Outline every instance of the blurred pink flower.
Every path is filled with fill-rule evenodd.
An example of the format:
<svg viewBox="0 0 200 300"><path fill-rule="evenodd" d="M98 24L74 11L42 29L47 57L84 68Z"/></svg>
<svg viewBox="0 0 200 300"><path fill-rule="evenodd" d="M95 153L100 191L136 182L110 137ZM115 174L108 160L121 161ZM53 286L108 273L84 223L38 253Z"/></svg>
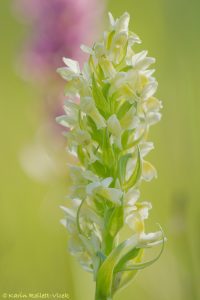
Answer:
<svg viewBox="0 0 200 300"><path fill-rule="evenodd" d="M83 43L89 45L98 33L104 6L103 5L104 1L94 0L14 0L14 9L20 21L24 23L28 26L27 37L25 41L19 58L17 64L18 73L26 80L35 82L37 86L42 88L44 111L48 120L54 124L53 128L56 129L59 127L55 123L55 117L61 113L63 99L63 95L59 93L63 90L63 82L60 77L56 72L57 67L63 66L62 57L70 57L81 62L87 59L87 55L81 51L80 46Z"/></svg>
<svg viewBox="0 0 200 300"><path fill-rule="evenodd" d="M20 22L23 22L27 31L25 42L23 42L17 62L17 71L24 79L35 83L37 88L41 91L40 113L42 119L33 141L26 145L20 155L20 159L23 167L27 174L40 181L48 181L49 177L56 178L58 170L63 175L63 163L62 156L64 147L60 132L61 128L55 121L56 116L62 114L62 106L64 98L63 91L64 82L57 73L56 69L63 65L62 57L69 57L83 63L87 59L87 55L83 53L80 49L81 44L91 45L93 39L95 40L100 28L104 7L104 1L94 0L14 0L14 11Z"/></svg>
<svg viewBox="0 0 200 300"><path fill-rule="evenodd" d="M99 22L99 17L102 13L103 7L103 1L93 0L15 0L15 10L22 21L29 25L31 29L28 35L19 65L21 71L26 79L33 79L41 83L47 83L52 76L58 78L55 71L59 66L62 66L62 57L65 56L82 61L86 58L80 49L81 43L90 44L94 35L98 32Z"/></svg>

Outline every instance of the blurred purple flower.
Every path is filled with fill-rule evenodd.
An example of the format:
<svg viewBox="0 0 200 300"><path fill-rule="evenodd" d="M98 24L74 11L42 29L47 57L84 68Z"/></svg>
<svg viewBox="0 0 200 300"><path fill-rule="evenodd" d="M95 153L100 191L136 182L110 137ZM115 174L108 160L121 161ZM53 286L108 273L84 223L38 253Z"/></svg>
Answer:
<svg viewBox="0 0 200 300"><path fill-rule="evenodd" d="M91 42L98 33L102 18L104 1L94 0L14 0L14 10L20 22L24 23L27 29L27 37L22 47L17 64L17 70L24 79L34 82L41 92L41 98L40 107L42 111L42 118L40 126L36 132L34 141L31 141L23 150L20 156L21 163L27 174L40 181L48 180L57 176L58 169L62 176L63 173L63 163L62 156L64 147L60 132L61 126L55 122L55 118L62 113L62 106L64 98L63 91L64 82L57 73L56 69L63 65L62 57L69 57L83 63L87 56L80 49L81 44L91 45Z"/></svg>
<svg viewBox="0 0 200 300"><path fill-rule="evenodd" d="M80 49L80 44L90 44L99 27L98 20L101 18L97 17L102 13L103 1L93 0L15 0L15 9L21 21L25 22L31 27L31 31L25 45L20 62L20 72L23 71L23 76L26 79L33 79L40 82L45 83L51 78L57 76L55 70L62 65L62 57L65 56L82 61L84 60L85 56Z"/></svg>
<svg viewBox="0 0 200 300"><path fill-rule="evenodd" d="M60 91L63 90L63 82L56 72L57 67L63 66L62 57L69 57L82 62L88 57L79 49L82 43L89 45L92 41L97 33L100 26L100 22L103 11L103 5L104 1L94 0L14 0L14 9L20 21L24 23L28 26L27 38L22 49L20 56L17 63L17 67L18 71L25 80L30 80L36 83L37 87L41 87L43 91L43 99L44 111L48 119L54 123L53 129L59 128L55 123L54 118L61 113L63 99L63 95L60 95Z"/></svg>

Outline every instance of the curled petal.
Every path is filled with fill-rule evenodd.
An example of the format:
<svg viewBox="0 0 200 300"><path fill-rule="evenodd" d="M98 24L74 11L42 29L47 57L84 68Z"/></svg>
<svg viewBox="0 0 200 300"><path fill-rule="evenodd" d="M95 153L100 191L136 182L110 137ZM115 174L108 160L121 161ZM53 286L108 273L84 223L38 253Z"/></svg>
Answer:
<svg viewBox="0 0 200 300"><path fill-rule="evenodd" d="M153 165L152 164L148 162L143 160L142 167L142 176L145 181L150 181L154 178L157 178L157 172Z"/></svg>

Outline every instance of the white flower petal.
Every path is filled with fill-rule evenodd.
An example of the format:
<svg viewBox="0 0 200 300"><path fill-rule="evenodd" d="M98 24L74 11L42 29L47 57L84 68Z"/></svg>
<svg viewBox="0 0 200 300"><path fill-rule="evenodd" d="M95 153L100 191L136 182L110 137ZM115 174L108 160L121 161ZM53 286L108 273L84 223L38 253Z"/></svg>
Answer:
<svg viewBox="0 0 200 300"><path fill-rule="evenodd" d="M75 72L71 70L67 67L60 67L62 68L58 68L57 71L63 79L68 80L72 80L74 78L78 77L79 75L75 73Z"/></svg>
<svg viewBox="0 0 200 300"><path fill-rule="evenodd" d="M76 215L76 212L73 210L64 206L60 206L60 207L67 215L67 216L75 219Z"/></svg>
<svg viewBox="0 0 200 300"><path fill-rule="evenodd" d="M152 206L150 202L144 201L146 202L142 202L138 203L138 212L142 220L143 220L147 219L149 214L149 210L152 209Z"/></svg>
<svg viewBox="0 0 200 300"><path fill-rule="evenodd" d="M96 58L100 58L103 54L104 56L105 51L104 44L102 43L96 43L94 46L94 51Z"/></svg>
<svg viewBox="0 0 200 300"><path fill-rule="evenodd" d="M163 238L163 233L160 231L156 231L158 232L149 233L147 234L143 232L140 236L139 244L138 245L139 248L152 247L162 243L163 241L162 236ZM166 241L165 237L164 240L165 241Z"/></svg>
<svg viewBox="0 0 200 300"><path fill-rule="evenodd" d="M63 61L65 64L66 65L70 68L69 69L75 73L80 73L80 69L79 64L77 61L67 58L63 57Z"/></svg>
<svg viewBox="0 0 200 300"><path fill-rule="evenodd" d="M105 178L101 183L103 187L109 187L113 180L113 178L111 177L107 177L109 178Z"/></svg>
<svg viewBox="0 0 200 300"><path fill-rule="evenodd" d="M143 160L142 167L142 176L145 181L151 181L154 177L157 178L157 172L154 166L148 162Z"/></svg>
<svg viewBox="0 0 200 300"><path fill-rule="evenodd" d="M136 67L138 64L139 63L145 58L148 53L146 50L144 50L138 53L133 56L132 57L132 66Z"/></svg>
<svg viewBox="0 0 200 300"><path fill-rule="evenodd" d="M83 76L86 81L90 83L91 81L91 73L90 68L88 63L84 63L82 71Z"/></svg>
<svg viewBox="0 0 200 300"><path fill-rule="evenodd" d="M67 223L66 219L62 218L64 219L60 219L60 223L66 228L67 228Z"/></svg>
<svg viewBox="0 0 200 300"><path fill-rule="evenodd" d="M162 115L160 114L162 113L156 112L151 112L147 114L147 120L149 124L149 125L153 125L160 121Z"/></svg>
<svg viewBox="0 0 200 300"><path fill-rule="evenodd" d="M113 16L111 12L108 12L109 20L110 24L112 28L115 26L115 21Z"/></svg>
<svg viewBox="0 0 200 300"><path fill-rule="evenodd" d="M97 128L99 129L107 126L104 119L97 109L93 100L91 97L82 97L81 99L80 106L82 111L91 116L91 117L96 124Z"/></svg>
<svg viewBox="0 0 200 300"><path fill-rule="evenodd" d="M130 19L130 15L126 12L116 21L116 23L115 27L117 32L126 31L128 31L128 28Z"/></svg>
<svg viewBox="0 0 200 300"><path fill-rule="evenodd" d="M127 205L132 206L134 205L139 198L140 196L140 191L137 189L133 188L129 190L125 195L124 200L126 204L127 202Z"/></svg>
<svg viewBox="0 0 200 300"><path fill-rule="evenodd" d="M119 121L116 115L114 114L112 115L111 115L107 121L108 129L112 135L116 137L120 137L122 132L122 129Z"/></svg>
<svg viewBox="0 0 200 300"><path fill-rule="evenodd" d="M123 193L121 190L114 188L102 188L98 191L98 195L99 194L103 197L117 205L120 205L121 204L121 200Z"/></svg>
<svg viewBox="0 0 200 300"><path fill-rule="evenodd" d="M156 81L152 81L154 82L151 82L147 85L146 86L143 90L141 96L144 100L146 100L154 95L157 89L158 83Z"/></svg>
<svg viewBox="0 0 200 300"><path fill-rule="evenodd" d="M69 252L73 255L81 254L85 251L84 250L83 244L78 235L79 234L73 233L70 238L68 242L68 246Z"/></svg>
<svg viewBox="0 0 200 300"><path fill-rule="evenodd" d="M87 195L88 194L92 194L95 189L100 187L101 186L100 182L95 182L88 184L86 188Z"/></svg>
<svg viewBox="0 0 200 300"><path fill-rule="evenodd" d="M151 142L141 142L140 145L140 151L141 157L143 157L147 155L150 151L154 149L154 144Z"/></svg>
<svg viewBox="0 0 200 300"><path fill-rule="evenodd" d="M98 176L92 172L88 170L85 170L83 173L83 177L88 180L94 182L94 181L98 181Z"/></svg>
<svg viewBox="0 0 200 300"><path fill-rule="evenodd" d="M162 110L162 102L156 98L155 97L151 97L147 99L144 103L144 108L146 112L158 112L161 108Z"/></svg>
<svg viewBox="0 0 200 300"><path fill-rule="evenodd" d="M140 122L138 117L136 113L136 110L134 106L132 106L122 119L121 118L120 123L123 129L128 129L130 130L135 128L139 125L139 121Z"/></svg>
<svg viewBox="0 0 200 300"><path fill-rule="evenodd" d="M100 57L102 58L99 58L99 61L105 77L106 78L112 79L115 75L117 73L111 61L104 57Z"/></svg>
<svg viewBox="0 0 200 300"><path fill-rule="evenodd" d="M80 46L80 47L82 51L88 54L93 55L94 53L93 49L83 44Z"/></svg>
<svg viewBox="0 0 200 300"><path fill-rule="evenodd" d="M129 43L130 47L131 46L135 44L136 43L140 44L141 42L140 38L134 33L132 32L129 33L129 39L128 37Z"/></svg>
<svg viewBox="0 0 200 300"><path fill-rule="evenodd" d="M142 52L135 54L132 58L132 59L131 63L133 67L138 69L139 70L146 70L149 66L150 65L154 63L155 63L155 58L150 57L146 57L146 56L148 52L146 51L142 51Z"/></svg>

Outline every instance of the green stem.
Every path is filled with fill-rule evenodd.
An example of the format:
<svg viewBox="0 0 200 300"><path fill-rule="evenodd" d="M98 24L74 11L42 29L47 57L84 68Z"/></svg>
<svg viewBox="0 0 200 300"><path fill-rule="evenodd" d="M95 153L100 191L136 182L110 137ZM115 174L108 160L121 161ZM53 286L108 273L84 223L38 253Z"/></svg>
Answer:
<svg viewBox="0 0 200 300"><path fill-rule="evenodd" d="M101 295L99 295L99 292L98 294L96 289L95 294L95 300L112 300L112 297L109 297L105 296L105 297Z"/></svg>

